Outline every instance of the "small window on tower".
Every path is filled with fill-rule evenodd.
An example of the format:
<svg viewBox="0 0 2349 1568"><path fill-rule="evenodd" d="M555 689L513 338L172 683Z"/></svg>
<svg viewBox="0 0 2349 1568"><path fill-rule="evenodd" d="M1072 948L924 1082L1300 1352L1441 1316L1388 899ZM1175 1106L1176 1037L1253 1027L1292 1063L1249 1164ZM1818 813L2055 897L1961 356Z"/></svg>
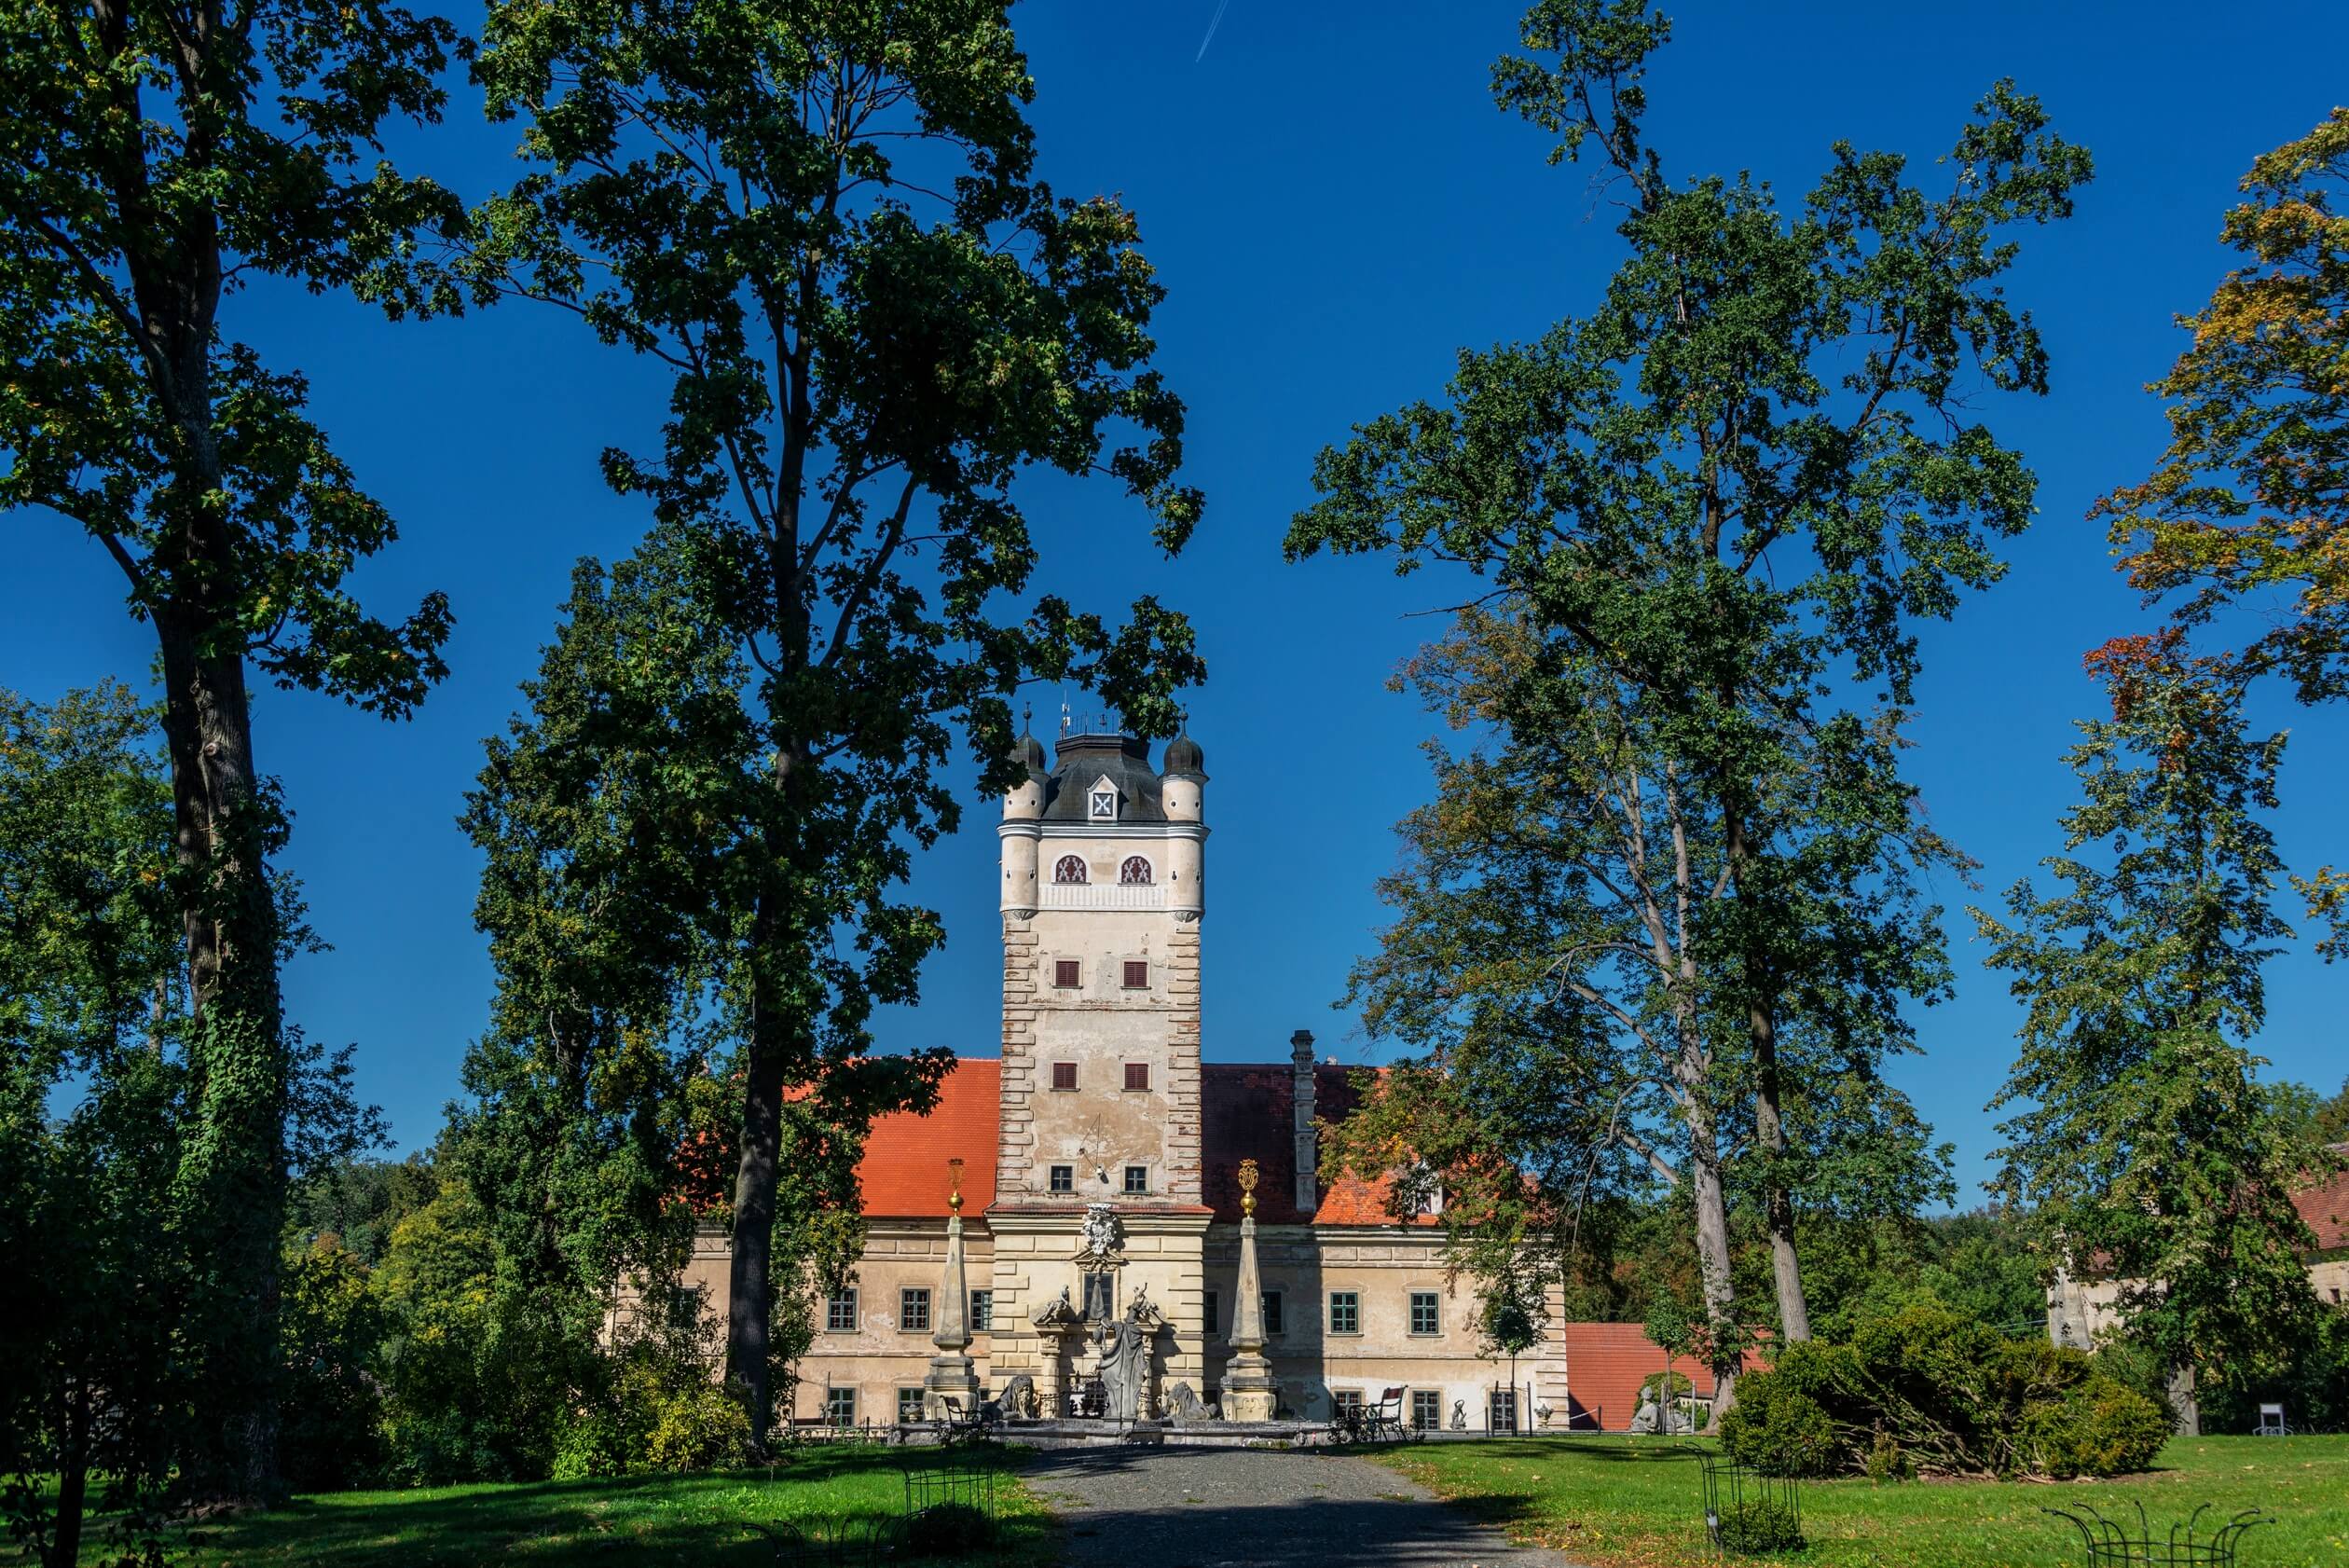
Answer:
<svg viewBox="0 0 2349 1568"><path fill-rule="evenodd" d="M1143 989L1148 986L1148 964L1147 960L1124 960L1123 965L1123 986L1129 989Z"/></svg>
<svg viewBox="0 0 2349 1568"><path fill-rule="evenodd" d="M1051 1088L1056 1091L1075 1091L1078 1087L1078 1066L1074 1062L1056 1062L1051 1065Z"/></svg>
<svg viewBox="0 0 2349 1568"><path fill-rule="evenodd" d="M1124 1065L1124 1088L1128 1091L1147 1091L1150 1086L1149 1066L1146 1063L1129 1063Z"/></svg>
<svg viewBox="0 0 2349 1568"><path fill-rule="evenodd" d="M1065 1164L1056 1164L1050 1167L1049 1177L1049 1191L1055 1193L1071 1193L1074 1188L1074 1166Z"/></svg>
<svg viewBox="0 0 2349 1568"><path fill-rule="evenodd" d="M1148 1191L1147 1167L1141 1165L1129 1165L1124 1168L1123 1191L1128 1195L1147 1195Z"/></svg>
<svg viewBox="0 0 2349 1568"><path fill-rule="evenodd" d="M1067 885L1080 885L1089 882L1086 863L1082 857L1071 854L1060 857L1054 863L1052 879L1055 884Z"/></svg>
<svg viewBox="0 0 2349 1568"><path fill-rule="evenodd" d="M1090 794L1090 816L1092 820L1112 821L1117 818L1117 793L1114 788L1096 787Z"/></svg>
<svg viewBox="0 0 2349 1568"><path fill-rule="evenodd" d="M1120 884L1130 886L1147 886L1153 883L1152 866L1146 858L1137 855L1126 859L1121 864L1120 875Z"/></svg>
<svg viewBox="0 0 2349 1568"><path fill-rule="evenodd" d="M1074 959L1056 959L1054 965L1054 983L1057 988L1078 988L1081 983L1080 961Z"/></svg>

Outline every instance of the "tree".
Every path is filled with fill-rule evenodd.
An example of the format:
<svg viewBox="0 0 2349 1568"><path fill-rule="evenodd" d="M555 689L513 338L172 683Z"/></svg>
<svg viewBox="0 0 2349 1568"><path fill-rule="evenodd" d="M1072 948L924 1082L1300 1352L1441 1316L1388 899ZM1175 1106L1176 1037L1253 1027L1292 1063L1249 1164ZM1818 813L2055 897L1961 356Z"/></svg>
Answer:
<svg viewBox="0 0 2349 1568"><path fill-rule="evenodd" d="M167 1203L188 1085L178 1053L186 1000L172 889L172 797L152 747L151 718L126 689L110 684L44 708L0 690L0 1249L12 1275L10 1310L0 1315L0 1446L10 1532L48 1568L78 1563L93 1482L130 1539L153 1526L179 1438L173 1413L185 1393L175 1356L177 1312L186 1297L185 1257Z"/></svg>
<svg viewBox="0 0 2349 1568"><path fill-rule="evenodd" d="M284 827L276 792L255 758L248 691L249 665L282 685L324 691L391 718L409 712L438 676L450 615L438 594L397 625L368 616L345 587L352 565L392 542L394 528L305 414L306 385L231 336L227 297L255 275L358 292L397 313L416 304L382 268L409 235L459 215L447 194L373 158L387 117L435 118L451 27L379 0L235 0L191 8L103 0L68 6L8 0L0 89L0 351L8 369L0 394L0 507L51 507L83 527L127 578L131 612L157 631L192 1017L189 1093L197 1112L172 1183L187 1221L204 1228L189 1314L208 1439L187 1463L199 1489L255 1497L274 1491L274 1322L290 1066L276 971L282 943L266 863Z"/></svg>
<svg viewBox="0 0 2349 1568"><path fill-rule="evenodd" d="M1471 607L1405 673L1452 727L1488 742L1454 754L1436 748L1435 799L1404 822L1404 861L1380 887L1398 918L1354 972L1351 995L1371 1034L1404 1039L1426 1054L1373 1084L1367 1107L1336 1135L1338 1158L1362 1170L1402 1168L1441 1176L1454 1259L1502 1290L1533 1260L1568 1289L1585 1273L1586 1218L1598 1204L1662 1184L1690 1224L1699 1287L1691 1295L1727 1409L1747 1342L1737 1304L1730 1201L1738 1189L1761 1195L1744 1015L1724 909L1731 900L1722 820L1666 743L1654 701L1557 634L1545 637L1521 617ZM1816 906L1800 920L1819 949L1809 985L1787 997L1779 1032L1794 1092L1781 1099L1801 1154L1773 1168L1818 1216L1905 1214L1949 1189L1946 1149L1932 1150L1904 1096L1882 1083L1875 1064L1914 1046L1897 999L1944 985L1936 945L1898 869L1860 855L1838 872L1835 791L1795 780L1773 810L1811 818L1802 878L1788 885ZM1420 1182L1410 1174L1396 1188L1407 1204Z"/></svg>
<svg viewBox="0 0 2349 1568"><path fill-rule="evenodd" d="M2066 852L2044 862L2063 886L2044 898L2026 879L2008 893L2008 920L1973 913L2025 1010L2018 1059L1993 1107L2011 1108L1998 1186L2007 1202L2029 1206L2052 1253L2068 1272L2117 1279L2126 1333L2170 1367L2187 1430L2195 1430L2194 1386L2222 1387L2272 1376L2306 1324L2315 1298L2299 1259L2312 1242L2291 1202L2304 1153L2254 1077L2263 1061L2248 1048L2264 1017L2263 965L2290 932L2269 905L2279 860L2260 813L2272 808L2284 736L2249 735L2241 713L2242 681L2225 662L2185 654L2177 631L2115 640L2088 657L2111 697L2111 718L2086 722L2067 761L2081 781L2082 800L2063 817Z"/></svg>
<svg viewBox="0 0 2349 1568"><path fill-rule="evenodd" d="M2223 278L2205 309L2180 321L2193 341L2151 391L2169 400L2170 440L2147 480L2117 489L2097 502L2130 580L2153 601L2183 593L2175 613L2181 626L2207 626L2228 608L2256 598L2278 611L2237 653L2248 675L2283 675L2305 703L2349 694L2349 381L2341 371L2341 344L2349 328L2349 215L2334 207L2349 187L2349 108L2336 108L2307 135L2258 158L2239 186L2248 199L2228 211L2220 237L2246 260Z"/></svg>
<svg viewBox="0 0 2349 1568"><path fill-rule="evenodd" d="M1144 734L1173 732L1173 689L1200 674L1188 625L1146 597L1119 629L1049 595L1017 614L1038 556L1014 488L1028 466L1109 478L1143 503L1163 549L1179 549L1200 516L1199 495L1176 483L1183 407L1150 365L1149 314L1161 297L1130 213L1110 199L1062 200L1037 178L1023 106L1035 90L1000 6L977 0L835 6L502 0L489 7L477 67L494 117L521 118L532 173L484 210L465 244L412 286L527 296L573 311L605 341L652 358L673 377L658 453L607 452L604 472L617 490L644 497L673 551L693 619L738 658L738 756L707 823L712 940L743 1066L728 1357L762 1440L771 1413L773 1231L790 1124L801 1113L852 1133L880 1109L921 1104L938 1063L869 1054L872 1008L914 997L920 962L943 936L934 914L892 901L914 853L959 820L943 768L961 734L988 791L1014 781L1009 696L1029 677L1094 685Z"/></svg>
<svg viewBox="0 0 2349 1568"><path fill-rule="evenodd" d="M1553 158L1597 155L1622 198L1628 258L1590 317L1561 322L1536 342L1462 354L1448 397L1370 420L1316 463L1317 502L1292 522L1289 554L1392 552L1401 571L1437 562L1466 567L1480 595L1519 597L1535 624L1642 695L1663 747L1720 826L1724 966L1710 977L1716 1005L1742 1016L1780 1325L1791 1339L1809 1331L1795 1245L1784 1030L1800 998L1833 996L1817 967L1913 960L1861 929L1822 944L1805 927L1825 908L1815 875L1861 884L1901 856L1915 813L1891 762L1919 664L1914 622L1950 615L1960 597L2001 573L1993 546L2030 519L2033 476L1971 413L1974 381L2002 392L2044 392L2048 364L2038 333L1999 287L2017 253L2004 227L2067 216L2089 158L2052 133L2038 102L1997 83L1959 137L1940 195L1905 182L1903 158L1836 145L1832 169L1794 215L1750 175L1672 184L1643 135L1645 64L1669 27L1634 0L1541 0L1522 24L1529 56L1504 58L1493 72L1496 100L1559 137ZM1839 819L1829 842L1814 844L1783 805L1806 772L1834 789ZM1831 706L1837 683L1876 683L1875 714Z"/></svg>

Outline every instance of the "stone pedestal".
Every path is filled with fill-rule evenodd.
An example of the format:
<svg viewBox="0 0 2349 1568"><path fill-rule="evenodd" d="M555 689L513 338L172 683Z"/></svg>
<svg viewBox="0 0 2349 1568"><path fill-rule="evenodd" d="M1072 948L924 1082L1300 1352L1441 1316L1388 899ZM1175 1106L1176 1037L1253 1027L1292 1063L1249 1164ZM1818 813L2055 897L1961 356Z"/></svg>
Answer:
<svg viewBox="0 0 2349 1568"><path fill-rule="evenodd" d="M950 1198L951 1212L947 1229L947 1253L939 1290L933 1342L939 1348L924 1382L924 1413L930 1420L943 1419L950 1413L944 1400L953 1397L966 1417L976 1412L981 1394L972 1359L967 1352L970 1341L963 1231L958 1187Z"/></svg>
<svg viewBox="0 0 2349 1568"><path fill-rule="evenodd" d="M1243 1215L1240 1230L1240 1257L1233 1326L1229 1341L1232 1350L1220 1387L1222 1417L1229 1422L1268 1422L1273 1419L1279 1386L1262 1352L1266 1337L1262 1321L1261 1289L1253 1216L1255 1177L1254 1161L1243 1162Z"/></svg>

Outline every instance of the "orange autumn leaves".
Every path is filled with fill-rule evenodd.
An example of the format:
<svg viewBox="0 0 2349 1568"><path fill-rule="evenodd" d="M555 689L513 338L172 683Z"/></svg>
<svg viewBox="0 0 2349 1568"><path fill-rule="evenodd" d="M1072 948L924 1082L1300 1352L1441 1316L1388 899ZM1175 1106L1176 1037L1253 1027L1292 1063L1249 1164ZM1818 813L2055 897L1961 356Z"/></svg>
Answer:
<svg viewBox="0 0 2349 1568"><path fill-rule="evenodd" d="M2154 392L2169 399L2170 442L2145 482L2117 489L2097 503L2131 582L2155 598L2185 593L2173 612L2179 625L2204 625L2235 603L2263 613L2234 656L2245 675L2282 674L2306 701L2349 694L2349 215L2336 210L2349 191L2349 109L2335 108L2309 135L2259 158L2240 185L2247 199L2227 213L2221 238L2246 259L2224 277L2205 310L2183 319L2194 338Z"/></svg>

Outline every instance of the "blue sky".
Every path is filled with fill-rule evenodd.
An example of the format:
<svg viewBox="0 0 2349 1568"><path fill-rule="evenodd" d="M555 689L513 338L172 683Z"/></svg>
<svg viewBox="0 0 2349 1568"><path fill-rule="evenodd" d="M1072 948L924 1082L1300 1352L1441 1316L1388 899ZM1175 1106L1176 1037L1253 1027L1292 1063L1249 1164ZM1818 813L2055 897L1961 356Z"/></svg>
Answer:
<svg viewBox="0 0 2349 1568"><path fill-rule="evenodd" d="M1370 885L1394 860L1391 824L1424 796L1423 715L1382 680L1434 628L1442 586L1365 562L1284 565L1278 544L1319 448L1359 420L1440 388L1457 348L1529 336L1591 303L1621 251L1583 171L1545 167L1543 136L1490 106L1487 67L1514 38L1516 6L1231 2L1202 59L1196 57L1217 0L1116 5L1032 0L1013 12L1037 78L1042 172L1065 195L1121 194L1171 294L1158 322L1163 369L1190 405L1190 475L1209 495L1207 523L1180 561L1159 560L1132 508L1100 487L1041 483L1029 493L1052 586L1107 609L1151 591L1194 616L1213 675L1193 708L1212 781L1205 1038L1212 1060L1272 1058L1301 1025L1344 1062L1376 1055L1332 1003L1381 919ZM2140 390L2177 351L2173 314L2203 300L2227 262L2214 237L2235 181L2253 156L2308 130L2343 93L2349 10L2334 5L1979 4L1960 8L1716 1L1669 7L1678 34L1652 71L1650 132L1679 176L1749 169L1799 197L1840 138L1931 159L1994 78L2015 76L2098 161L2074 222L2031 234L2012 288L2047 333L2055 392L1987 410L2040 473L2040 517L2004 583L1928 634L1912 770L1938 826L1983 863L1980 891L1944 880L1942 902L1985 901L2053 849L2070 779L2057 758L2095 695L2079 669L2083 648L2147 623L2083 514L2095 494L2143 473L2164 433L2158 405ZM387 613L437 586L454 599L453 675L414 722L390 726L309 695L264 695L256 746L298 814L290 860L334 949L288 973L288 1006L315 1039L357 1042L361 1090L386 1109L403 1148L430 1141L487 1006L491 976L470 916L478 860L454 824L463 792L549 632L574 557L625 554L645 519L597 478L599 447L652 444L660 383L556 312L514 306L459 322L392 326L347 302L265 286L231 300L227 329L311 378L314 406L344 457L397 515L405 537L359 579ZM108 674L141 678L153 654L99 548L54 516L11 516L0 681L41 697ZM964 832L923 860L914 893L945 913L952 940L927 970L925 1005L885 1019L884 1040L993 1053L997 1033L993 805L974 799ZM1926 1053L1895 1072L1958 1153L1967 1203L1996 1139L1983 1107L2009 1065L2016 1011L1957 918L1958 997L1918 1016ZM2261 719L2294 729L2278 831L2293 865L2346 860L2337 780L2349 758L2349 713L2274 706ZM2346 974L2295 950L2273 965L2266 1052L2280 1072L2333 1088L2349 1067L2338 1020ZM398 158L477 198L512 176L513 128L484 125L472 89L456 84L449 124L395 144Z"/></svg>

